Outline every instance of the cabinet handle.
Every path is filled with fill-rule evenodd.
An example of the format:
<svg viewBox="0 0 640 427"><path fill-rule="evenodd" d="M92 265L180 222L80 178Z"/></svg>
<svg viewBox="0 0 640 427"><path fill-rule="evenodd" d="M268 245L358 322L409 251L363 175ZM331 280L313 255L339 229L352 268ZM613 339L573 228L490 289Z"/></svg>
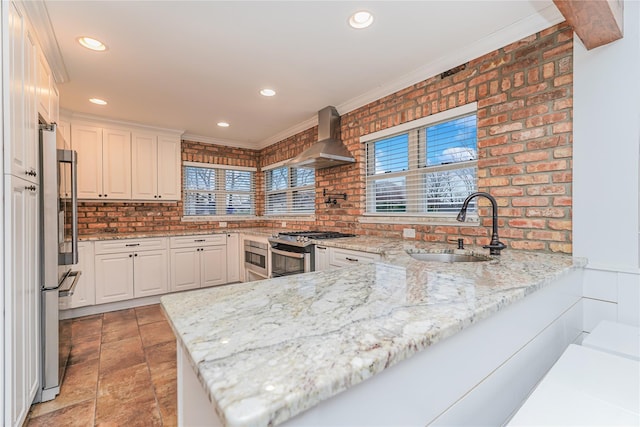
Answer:
<svg viewBox="0 0 640 427"><path fill-rule="evenodd" d="M25 188L24 186L25 190L36 191L36 187L33 185L29 186L25 186Z"/></svg>
<svg viewBox="0 0 640 427"><path fill-rule="evenodd" d="M325 247L316 245L316 248L322 250L326 250L327 248Z"/></svg>
<svg viewBox="0 0 640 427"><path fill-rule="evenodd" d="M140 245L140 243L130 243L132 244L127 244L124 246L131 247L135 247Z"/></svg>
<svg viewBox="0 0 640 427"><path fill-rule="evenodd" d="M129 253L129 257L132 257L134 255L130 254Z"/></svg>
<svg viewBox="0 0 640 427"><path fill-rule="evenodd" d="M161 198L163 196L159 195L158 194L158 198Z"/></svg>
<svg viewBox="0 0 640 427"><path fill-rule="evenodd" d="M107 194L104 194L104 197L107 197Z"/></svg>
<svg viewBox="0 0 640 427"><path fill-rule="evenodd" d="M138 255L139 254L135 253L134 256L137 257Z"/></svg>
<svg viewBox="0 0 640 427"><path fill-rule="evenodd" d="M354 258L346 257L345 256L346 260L354 262L358 262L359 260Z"/></svg>
<svg viewBox="0 0 640 427"><path fill-rule="evenodd" d="M102 194L99 194L98 197L102 197Z"/></svg>
<svg viewBox="0 0 640 427"><path fill-rule="evenodd" d="M204 242L207 240L205 239L195 239L194 242Z"/></svg>
<svg viewBox="0 0 640 427"><path fill-rule="evenodd" d="M157 198L159 196L155 195L154 194L154 198Z"/></svg>

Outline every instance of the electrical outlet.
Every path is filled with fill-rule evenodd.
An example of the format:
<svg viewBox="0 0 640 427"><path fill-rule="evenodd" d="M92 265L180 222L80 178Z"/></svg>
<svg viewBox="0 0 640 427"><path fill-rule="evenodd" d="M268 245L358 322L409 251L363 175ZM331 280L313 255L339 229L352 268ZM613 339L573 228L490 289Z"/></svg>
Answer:
<svg viewBox="0 0 640 427"><path fill-rule="evenodd" d="M219 222L219 226L220 228L224 228L227 227L227 222Z"/></svg>
<svg viewBox="0 0 640 427"><path fill-rule="evenodd" d="M403 229L403 238L415 238L416 234L415 233L415 229L410 228L407 228Z"/></svg>
<svg viewBox="0 0 640 427"><path fill-rule="evenodd" d="M282 228L286 227L287 223L284 221L281 222L281 227L284 227Z"/></svg>

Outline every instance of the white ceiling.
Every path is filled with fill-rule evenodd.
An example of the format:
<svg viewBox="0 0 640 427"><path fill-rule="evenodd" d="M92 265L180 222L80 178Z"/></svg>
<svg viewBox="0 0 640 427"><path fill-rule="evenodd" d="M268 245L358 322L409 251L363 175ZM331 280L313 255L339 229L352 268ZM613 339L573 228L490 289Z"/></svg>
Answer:
<svg viewBox="0 0 640 427"><path fill-rule="evenodd" d="M61 108L74 112L168 128L180 129L193 138L232 145L260 148L313 125L317 110L332 104L343 114L366 103L561 21L562 17L551 1L367 1L286 1L71 1L45 0L46 5L69 79L59 85ZM346 24L350 14L361 9L371 10L375 17L374 25L364 30L353 30ZM80 35L101 39L109 47L106 52L91 52L75 42ZM272 99L258 94L262 87L274 88L278 93ZM91 96L109 100L105 108L87 102ZM230 122L229 129L215 126L220 121Z"/></svg>

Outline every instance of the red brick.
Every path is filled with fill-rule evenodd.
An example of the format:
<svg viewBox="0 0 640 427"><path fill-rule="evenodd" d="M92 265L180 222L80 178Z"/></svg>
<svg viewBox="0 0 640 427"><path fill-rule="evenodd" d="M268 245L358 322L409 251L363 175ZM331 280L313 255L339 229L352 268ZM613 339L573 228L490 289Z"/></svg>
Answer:
<svg viewBox="0 0 640 427"><path fill-rule="evenodd" d="M502 167L491 167L490 172L491 176L517 175L523 174L524 170L523 166L506 166Z"/></svg>
<svg viewBox="0 0 640 427"><path fill-rule="evenodd" d="M549 156L549 153L545 151L534 151L532 152L528 152L516 155L513 158L516 163L527 163L548 160Z"/></svg>
<svg viewBox="0 0 640 427"><path fill-rule="evenodd" d="M512 201L512 206L517 207L543 206L549 206L549 199L545 197L521 197L519 198L514 198Z"/></svg>
<svg viewBox="0 0 640 427"><path fill-rule="evenodd" d="M520 132L515 132L511 134L511 139L516 142L528 140L542 137L546 135L546 129L541 127L539 128L528 129Z"/></svg>
<svg viewBox="0 0 640 427"><path fill-rule="evenodd" d="M527 173L529 173L563 170L567 169L567 160L558 160L554 161L540 163L527 165L526 169Z"/></svg>
<svg viewBox="0 0 640 427"><path fill-rule="evenodd" d="M518 122L513 122L511 123L498 126L492 126L489 130L489 134L491 135L495 135L514 131L521 130L523 126L522 123Z"/></svg>
<svg viewBox="0 0 640 427"><path fill-rule="evenodd" d="M521 240L523 241L513 241L509 243L509 246L514 249L525 250L545 250L545 243L541 242L531 241Z"/></svg>
<svg viewBox="0 0 640 427"><path fill-rule="evenodd" d="M566 235L564 232L552 231L535 230L527 233L527 238L533 240L541 240L545 241L549 240L563 242L567 241Z"/></svg>
<svg viewBox="0 0 640 427"><path fill-rule="evenodd" d="M544 184L549 182L549 176L545 174L546 175L525 175L512 178L512 185L523 185L540 184Z"/></svg>
<svg viewBox="0 0 640 427"><path fill-rule="evenodd" d="M526 211L526 217L536 217L557 218L562 218L566 216L564 209L558 208L528 208Z"/></svg>
<svg viewBox="0 0 640 427"><path fill-rule="evenodd" d="M572 229L572 222L567 220L562 221L556 220L549 220L548 224L550 229L554 230L558 230L571 231Z"/></svg>
<svg viewBox="0 0 640 427"><path fill-rule="evenodd" d="M566 194L566 188L561 185L548 185L544 186L532 186L527 188L527 194L531 196L546 195L562 195Z"/></svg>
<svg viewBox="0 0 640 427"><path fill-rule="evenodd" d="M549 244L549 249L553 252L558 252L567 254L571 254L572 252L572 244L570 243L558 243L552 242L550 243Z"/></svg>
<svg viewBox="0 0 640 427"><path fill-rule="evenodd" d="M502 156L507 154L511 154L521 152L524 150L523 144L508 144L510 145L500 146L494 147L489 150L491 156Z"/></svg>

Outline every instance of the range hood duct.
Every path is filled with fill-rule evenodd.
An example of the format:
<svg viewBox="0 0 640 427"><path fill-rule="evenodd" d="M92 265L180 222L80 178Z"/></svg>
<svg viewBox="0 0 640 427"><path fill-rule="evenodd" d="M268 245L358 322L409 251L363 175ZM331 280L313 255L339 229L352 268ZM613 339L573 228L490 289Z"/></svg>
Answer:
<svg viewBox="0 0 640 427"><path fill-rule="evenodd" d="M318 169L338 166L355 162L355 160L341 141L335 138L340 122L340 117L334 107L328 106L318 112L318 141L313 145L294 158L287 162L287 166L304 167Z"/></svg>

